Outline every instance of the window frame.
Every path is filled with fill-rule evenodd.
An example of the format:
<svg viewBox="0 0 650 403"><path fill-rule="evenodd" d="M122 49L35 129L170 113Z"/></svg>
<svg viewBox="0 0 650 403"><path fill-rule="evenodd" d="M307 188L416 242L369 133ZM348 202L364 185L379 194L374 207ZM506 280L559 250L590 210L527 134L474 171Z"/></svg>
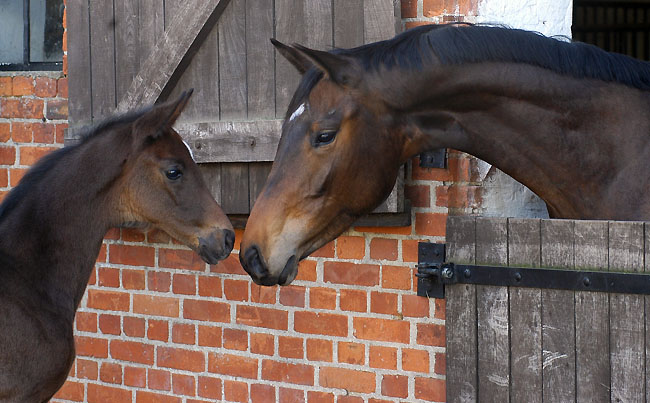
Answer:
<svg viewBox="0 0 650 403"><path fill-rule="evenodd" d="M0 71L63 71L63 61L57 62L30 62L30 0L23 0L23 63L16 63L0 64Z"/></svg>

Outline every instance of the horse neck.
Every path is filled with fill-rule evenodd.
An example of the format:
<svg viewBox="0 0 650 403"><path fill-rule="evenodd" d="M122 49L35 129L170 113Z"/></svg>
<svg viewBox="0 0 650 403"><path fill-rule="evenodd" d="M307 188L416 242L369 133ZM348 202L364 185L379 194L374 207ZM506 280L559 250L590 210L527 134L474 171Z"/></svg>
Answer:
<svg viewBox="0 0 650 403"><path fill-rule="evenodd" d="M39 181L14 210L10 212L0 224L0 252L11 257L23 278L42 295L48 295L52 303L57 304L64 313L73 315L83 295L102 242L104 235L114 222L111 216L111 206L115 204L116 195L113 184L116 172L120 169L119 147L106 148L105 139L91 139L71 151L48 172L46 177Z"/></svg>
<svg viewBox="0 0 650 403"><path fill-rule="evenodd" d="M615 160L620 154L616 149L620 144L611 142L611 130L620 131L620 116L614 115L614 111L628 108L639 108L639 91L621 85L563 76L543 69L527 65L488 63L438 67L428 72L419 72L401 98L395 93L391 97L407 107L403 108L406 124L405 131L412 140L407 154L414 155L433 148L452 148L472 154L494 165L527 186L547 202L552 216L584 218L594 206L588 205L589 200L598 201L600 183L606 183L611 172L602 166L614 167L621 162ZM608 155L602 155L603 145L607 147ZM630 97L630 93L636 94L635 101ZM605 128L611 124L610 132Z"/></svg>

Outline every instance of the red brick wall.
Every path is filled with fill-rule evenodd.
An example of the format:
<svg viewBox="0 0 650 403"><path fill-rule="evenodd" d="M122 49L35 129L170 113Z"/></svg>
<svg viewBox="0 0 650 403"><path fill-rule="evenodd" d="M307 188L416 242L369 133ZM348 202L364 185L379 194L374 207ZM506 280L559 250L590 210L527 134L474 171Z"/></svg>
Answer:
<svg viewBox="0 0 650 403"><path fill-rule="evenodd" d="M470 211L480 198L473 190L473 160L463 154L451 152L448 169L418 169L417 158L407 172L406 192L412 203L412 226L397 228L354 228L301 263L300 273L293 285L286 287L260 287L252 283L241 268L236 255L242 232L238 231L236 249L230 258L215 266L205 265L195 254L159 231L113 230L107 235L76 320L77 357L66 384L53 401L58 402L201 402L213 401L379 403L423 400L438 402L445 401L444 301L416 297L414 272L418 240L443 241L448 210ZM41 155L62 146L67 112L67 80L62 73L0 75L0 200L15 185L28 167ZM402 10L405 26L463 18L463 12L471 16L475 1L402 0Z"/></svg>

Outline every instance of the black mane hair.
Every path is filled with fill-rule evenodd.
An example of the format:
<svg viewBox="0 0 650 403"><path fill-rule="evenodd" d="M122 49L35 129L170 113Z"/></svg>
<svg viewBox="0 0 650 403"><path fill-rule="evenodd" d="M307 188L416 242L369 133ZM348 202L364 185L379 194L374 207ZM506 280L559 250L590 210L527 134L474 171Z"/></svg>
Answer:
<svg viewBox="0 0 650 403"><path fill-rule="evenodd" d="M28 171L15 188L14 187L0 205L0 222L4 219L8 213L12 211L34 188L66 155L70 154L82 146L91 139L120 126L132 123L151 109L151 106L137 111L121 115L118 115L103 121L96 125L82 129L80 136L82 141L78 144L64 147L49 154L42 158Z"/></svg>
<svg viewBox="0 0 650 403"><path fill-rule="evenodd" d="M547 37L535 32L494 26L465 24L422 25L404 32L391 39L373 43L350 49L333 49L332 53L348 56L356 59L369 71L380 67L408 69L421 69L436 58L443 64L448 65L485 62L508 62L529 64L577 78L587 78L618 83L642 90L650 90L650 63L642 61L620 54L606 52L595 46L579 42L569 42ZM322 76L322 72L311 68L304 76L289 109L294 111L297 102L305 97Z"/></svg>

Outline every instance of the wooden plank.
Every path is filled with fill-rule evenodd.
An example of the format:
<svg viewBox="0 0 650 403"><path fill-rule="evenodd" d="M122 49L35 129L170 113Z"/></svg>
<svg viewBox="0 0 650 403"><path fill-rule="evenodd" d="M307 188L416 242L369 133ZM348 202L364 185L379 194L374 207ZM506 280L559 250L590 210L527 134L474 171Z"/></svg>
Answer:
<svg viewBox="0 0 650 403"><path fill-rule="evenodd" d="M225 163L220 165L222 165L221 180L221 206L226 214L247 214L250 212L249 207L249 184L248 180L249 172L247 163Z"/></svg>
<svg viewBox="0 0 650 403"><path fill-rule="evenodd" d="M136 73L140 63L139 44L139 9L137 0L120 0L115 2L115 56L116 62L115 66L116 82L116 98L121 99L128 89Z"/></svg>
<svg viewBox="0 0 650 403"><path fill-rule="evenodd" d="M91 81L92 115L93 121L98 121L113 114L116 105L115 84L115 56L113 0L105 1L90 1L90 42L92 59L91 60Z"/></svg>
<svg viewBox="0 0 650 403"><path fill-rule="evenodd" d="M542 365L541 290L535 289L513 287L508 290L510 295L509 308L510 319L511 385L510 395L513 402L542 402ZM540 220L532 219L520 219L510 218L508 222L508 266L539 267L541 262L540 250L541 238Z"/></svg>
<svg viewBox="0 0 650 403"><path fill-rule="evenodd" d="M220 120L246 119L247 106L246 69L246 7L245 0L231 0L225 9L218 25L219 41L219 84Z"/></svg>
<svg viewBox="0 0 650 403"><path fill-rule="evenodd" d="M576 292L575 296L576 360L576 403L605 403L610 401L609 324L608 316L609 314L608 293ZM607 270L608 248L608 224L604 221L575 221L574 226L575 256L575 269L594 270Z"/></svg>
<svg viewBox="0 0 650 403"><path fill-rule="evenodd" d="M252 210L253 206L267 179L271 169L271 163L267 162L262 162L258 163L251 163L249 166L249 209Z"/></svg>
<svg viewBox="0 0 650 403"><path fill-rule="evenodd" d="M362 45L364 42L364 0L334 0L334 46L340 48L350 48Z"/></svg>
<svg viewBox="0 0 650 403"><path fill-rule="evenodd" d="M310 1L308 0L304 2L304 24L310 28L306 30L306 41L304 45L316 49L326 50L331 49L333 42L333 30L332 25L333 21L332 14L332 1Z"/></svg>
<svg viewBox="0 0 650 403"><path fill-rule="evenodd" d="M372 212L377 213L398 213L404 211L404 190L405 174L405 170L404 166L401 166L398 172L396 182L391 192L380 206L379 206Z"/></svg>
<svg viewBox="0 0 650 403"><path fill-rule="evenodd" d="M478 401L492 401L505 403L509 402L510 367L509 362L510 353L509 348L508 287L482 286L477 286L478 348ZM499 218L493 219L476 218L476 264L482 264L507 265L507 220Z"/></svg>
<svg viewBox="0 0 650 403"><path fill-rule="evenodd" d="M230 121L199 123L176 123L175 128L190 146L197 162L240 162L273 161L281 134L282 120L259 120L257 121Z"/></svg>
<svg viewBox="0 0 650 403"><path fill-rule="evenodd" d="M574 313L574 291L558 290L542 290L542 337L543 359L543 401L553 402L568 401L575 401L575 336ZM573 268L574 260L573 221L567 220L541 220L541 263L543 267Z"/></svg>
<svg viewBox="0 0 650 403"><path fill-rule="evenodd" d="M263 119L273 119L275 115L275 72L274 49L269 40L274 34L274 5L272 1L264 0L246 0L246 48L247 96L248 118Z"/></svg>
<svg viewBox="0 0 650 403"><path fill-rule="evenodd" d="M396 23L395 8L393 0L364 0L364 42L369 43L392 38L398 32Z"/></svg>
<svg viewBox="0 0 650 403"><path fill-rule="evenodd" d="M644 299L646 316L645 314L645 340L646 358L645 366L646 388L645 395L646 402L650 402L650 332L647 331L650 329L650 311L650 297L646 296ZM645 246L644 261L644 271L646 274L650 273L650 227L646 222L644 225ZM650 21L650 12L646 12L646 18Z"/></svg>
<svg viewBox="0 0 650 403"><path fill-rule="evenodd" d="M611 400L628 402L643 401L645 394L645 372L644 297L636 295L610 294L610 351L611 373ZM635 272L642 271L644 266L644 232L643 223L633 222L609 222L609 271L626 271Z"/></svg>
<svg viewBox="0 0 650 403"><path fill-rule="evenodd" d="M463 284L446 287L446 365L446 373L447 381L446 390L448 403L476 402L478 398L477 370L478 366L477 337L477 315L476 286ZM464 216L449 216L447 222L447 253L446 260L460 264L475 264L476 218Z"/></svg>
<svg viewBox="0 0 650 403"><path fill-rule="evenodd" d="M142 69L144 62L150 57L151 53L155 47L156 43L164 34L164 8L164 0L148 0L146 1L139 1L139 26L138 51L139 57L138 72ZM120 100L126 96L124 94Z"/></svg>
<svg viewBox="0 0 650 403"><path fill-rule="evenodd" d="M204 164L199 164L199 168L202 174L208 188L211 194L217 203L221 204L221 200L222 196L221 191L221 163L206 163Z"/></svg>
<svg viewBox="0 0 650 403"><path fill-rule="evenodd" d="M158 40L154 48L141 66L126 94L119 102L118 107L119 112L132 109L138 106L154 103L161 95L166 86L173 81L172 75L180 76L205 37L221 14L229 0L187 0L179 6L178 11L166 30Z"/></svg>
<svg viewBox="0 0 650 403"><path fill-rule="evenodd" d="M70 127L79 127L90 124L92 120L92 110L91 93L89 89L91 85L90 35L89 28L89 7L88 0L67 0L67 17L68 65L69 97L68 102ZM68 137L66 132L66 141Z"/></svg>
<svg viewBox="0 0 650 403"><path fill-rule="evenodd" d="M297 43L305 44L307 37L306 32L307 26L304 22L304 0L275 0L275 17L276 21L275 30L276 39L286 44ZM276 79L275 102L276 107L275 114L276 118L284 118L290 101L300 80L300 75L296 70L282 55L275 51L276 73Z"/></svg>

